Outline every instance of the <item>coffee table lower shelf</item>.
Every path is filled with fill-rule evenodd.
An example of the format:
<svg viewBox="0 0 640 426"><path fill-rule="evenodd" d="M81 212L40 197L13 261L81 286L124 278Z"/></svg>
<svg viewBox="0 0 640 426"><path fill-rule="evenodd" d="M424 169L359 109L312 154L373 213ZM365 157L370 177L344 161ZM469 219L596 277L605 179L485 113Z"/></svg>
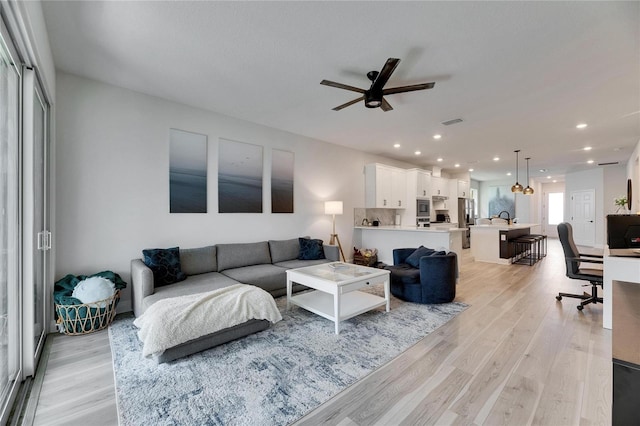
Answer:
<svg viewBox="0 0 640 426"><path fill-rule="evenodd" d="M340 295L339 318L335 317L334 295L317 290L296 295L291 297L290 303L294 304L316 314L334 322L336 325L336 334L338 330L339 321L343 321L381 306L386 306L387 302L385 298L368 293L357 291L347 293Z"/></svg>

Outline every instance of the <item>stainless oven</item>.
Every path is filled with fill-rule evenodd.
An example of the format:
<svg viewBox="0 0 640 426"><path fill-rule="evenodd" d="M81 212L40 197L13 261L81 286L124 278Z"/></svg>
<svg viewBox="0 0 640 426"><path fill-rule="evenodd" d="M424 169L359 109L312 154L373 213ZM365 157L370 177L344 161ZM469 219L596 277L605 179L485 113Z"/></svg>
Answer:
<svg viewBox="0 0 640 426"><path fill-rule="evenodd" d="M430 200L426 199L419 199L415 202L417 203L417 208L416 212L417 217L430 217Z"/></svg>

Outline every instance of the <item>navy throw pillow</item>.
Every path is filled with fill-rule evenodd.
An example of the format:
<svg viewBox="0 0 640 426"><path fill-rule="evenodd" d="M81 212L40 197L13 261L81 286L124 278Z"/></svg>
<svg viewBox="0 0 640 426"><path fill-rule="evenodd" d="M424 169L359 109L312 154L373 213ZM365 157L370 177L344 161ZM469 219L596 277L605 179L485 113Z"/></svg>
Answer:
<svg viewBox="0 0 640 426"><path fill-rule="evenodd" d="M154 277L154 286L158 287L182 281L186 279L187 275L181 271L181 267L178 247L164 249L147 249L143 250L143 262L152 270Z"/></svg>
<svg viewBox="0 0 640 426"><path fill-rule="evenodd" d="M428 248L421 246L417 249L410 255L405 259L405 263L406 263L415 268L419 268L420 258L424 256L428 256L434 253L436 250Z"/></svg>
<svg viewBox="0 0 640 426"><path fill-rule="evenodd" d="M325 259L323 248L323 240L317 239L299 238L300 252L298 258L300 260L312 260Z"/></svg>

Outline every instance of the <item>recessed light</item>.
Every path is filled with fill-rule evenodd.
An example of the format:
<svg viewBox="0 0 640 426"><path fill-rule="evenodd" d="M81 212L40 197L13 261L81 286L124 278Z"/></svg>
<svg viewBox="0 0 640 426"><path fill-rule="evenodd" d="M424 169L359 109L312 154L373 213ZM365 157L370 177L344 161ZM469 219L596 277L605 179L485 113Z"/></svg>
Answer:
<svg viewBox="0 0 640 426"><path fill-rule="evenodd" d="M547 176L547 179L551 179L551 176Z"/></svg>
<svg viewBox="0 0 640 426"><path fill-rule="evenodd" d="M395 148L400 148L401 145L399 143L395 143L393 146Z"/></svg>
<svg viewBox="0 0 640 426"><path fill-rule="evenodd" d="M582 149L585 151L590 151L592 148L593 147L587 146Z"/></svg>
<svg viewBox="0 0 640 426"><path fill-rule="evenodd" d="M543 173L547 171L547 169L539 169L540 172Z"/></svg>
<svg viewBox="0 0 640 426"><path fill-rule="evenodd" d="M442 135L438 134L435 134L433 137L433 139L439 140L440 138L441 140Z"/></svg>
<svg viewBox="0 0 640 426"><path fill-rule="evenodd" d="M593 164L594 162L594 160L588 160L587 163L589 164Z"/></svg>
<svg viewBox="0 0 640 426"><path fill-rule="evenodd" d="M506 174L507 176L511 176L513 174L511 172L507 172Z"/></svg>
<svg viewBox="0 0 640 426"><path fill-rule="evenodd" d="M438 163L439 162L442 162L443 160L443 158L439 157L441 158L437 158Z"/></svg>
<svg viewBox="0 0 640 426"><path fill-rule="evenodd" d="M579 129L583 129L587 127L587 124L585 123L580 123L576 125L576 128Z"/></svg>
<svg viewBox="0 0 640 426"><path fill-rule="evenodd" d="M421 151L415 151L415 155L420 155L421 153Z"/></svg>
<svg viewBox="0 0 640 426"><path fill-rule="evenodd" d="M461 164L457 163L453 165L455 166L454 167L458 168L461 166L459 165Z"/></svg>
<svg viewBox="0 0 640 426"><path fill-rule="evenodd" d="M468 170L469 172L473 172L475 170L473 168L469 168Z"/></svg>
<svg viewBox="0 0 640 426"><path fill-rule="evenodd" d="M493 161L499 161L500 159L500 158L496 156L496 157L493 158Z"/></svg>
<svg viewBox="0 0 640 426"><path fill-rule="evenodd" d="M551 182L556 183L557 183L557 180L554 180Z"/></svg>

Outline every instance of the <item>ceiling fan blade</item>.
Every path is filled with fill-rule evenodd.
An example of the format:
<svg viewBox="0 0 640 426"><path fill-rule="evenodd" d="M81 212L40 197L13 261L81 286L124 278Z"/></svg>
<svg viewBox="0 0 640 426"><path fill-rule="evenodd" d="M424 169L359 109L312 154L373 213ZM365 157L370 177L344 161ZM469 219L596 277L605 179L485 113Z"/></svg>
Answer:
<svg viewBox="0 0 640 426"><path fill-rule="evenodd" d="M374 92L381 91L389 79L392 74L399 63L401 59L393 58L389 58L378 75L376 79L373 83L371 87L371 91Z"/></svg>
<svg viewBox="0 0 640 426"><path fill-rule="evenodd" d="M356 92L360 93L364 93L365 91L366 90L362 89L356 87L343 84L327 80L323 80L319 83L322 85L325 85L337 88L339 88Z"/></svg>
<svg viewBox="0 0 640 426"><path fill-rule="evenodd" d="M430 83L428 83L413 85L405 86L383 89L383 95L387 95L392 94L407 92L419 90L432 89L435 85L434 81Z"/></svg>
<svg viewBox="0 0 640 426"><path fill-rule="evenodd" d="M338 111L340 110L356 103L363 100L364 98L364 96L358 98L341 105L334 108L333 109L334 111Z"/></svg>
<svg viewBox="0 0 640 426"><path fill-rule="evenodd" d="M381 109L385 112L392 110L393 110L393 107L385 100L387 99L382 98Z"/></svg>

